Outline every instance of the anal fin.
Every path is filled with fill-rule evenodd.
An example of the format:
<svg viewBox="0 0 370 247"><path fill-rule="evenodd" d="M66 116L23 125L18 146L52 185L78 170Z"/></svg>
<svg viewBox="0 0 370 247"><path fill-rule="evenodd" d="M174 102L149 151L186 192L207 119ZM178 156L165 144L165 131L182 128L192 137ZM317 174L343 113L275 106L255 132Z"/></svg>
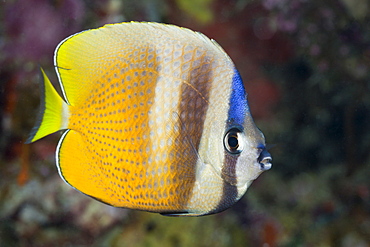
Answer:
<svg viewBox="0 0 370 247"><path fill-rule="evenodd" d="M58 171L61 177L65 182L81 192L105 203L104 197L106 194L101 178L101 174L98 173L99 169L96 169L96 163L92 162L90 151L88 149L81 133L77 132L78 131L68 129L62 135L57 147L56 155L56 159Z"/></svg>

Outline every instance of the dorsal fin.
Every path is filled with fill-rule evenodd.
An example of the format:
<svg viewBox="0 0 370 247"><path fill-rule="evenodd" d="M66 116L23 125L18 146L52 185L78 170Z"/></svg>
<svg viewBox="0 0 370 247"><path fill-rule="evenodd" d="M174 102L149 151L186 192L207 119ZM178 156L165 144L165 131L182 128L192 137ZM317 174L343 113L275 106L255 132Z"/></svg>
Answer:
<svg viewBox="0 0 370 247"><path fill-rule="evenodd" d="M128 55L133 53L134 50L145 48L150 49L165 48L168 42L169 32L172 39L174 37L176 38L170 42L176 42L176 40L188 40L192 45L212 47L211 51L215 54L221 55L221 57L231 63L230 59L218 44L201 33L195 32L188 29L166 24L138 22L123 23L106 25L101 28L84 31L71 36L62 41L58 46L55 52L54 61L56 71L58 75L65 101L69 104L76 105L86 100L89 96L93 87L93 83L101 83L100 81L113 67L117 65L117 58L123 67L132 65L136 58Z"/></svg>

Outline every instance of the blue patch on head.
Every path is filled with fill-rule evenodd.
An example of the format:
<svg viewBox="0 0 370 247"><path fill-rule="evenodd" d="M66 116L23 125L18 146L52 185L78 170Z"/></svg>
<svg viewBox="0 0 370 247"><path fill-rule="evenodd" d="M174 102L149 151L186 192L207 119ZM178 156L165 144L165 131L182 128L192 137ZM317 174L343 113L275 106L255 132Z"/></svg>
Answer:
<svg viewBox="0 0 370 247"><path fill-rule="evenodd" d="M234 75L232 79L232 90L229 102L228 120L231 122L237 123L238 124L243 125L244 121L246 115L249 110L246 94L245 88L244 87L243 82L239 73L235 68L234 71Z"/></svg>

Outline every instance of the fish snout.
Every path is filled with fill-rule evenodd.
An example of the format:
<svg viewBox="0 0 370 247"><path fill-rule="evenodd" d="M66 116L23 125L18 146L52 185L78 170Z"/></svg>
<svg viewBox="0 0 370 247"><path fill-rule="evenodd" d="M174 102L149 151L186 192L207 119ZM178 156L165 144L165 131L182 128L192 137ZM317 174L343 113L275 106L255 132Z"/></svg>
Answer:
<svg viewBox="0 0 370 247"><path fill-rule="evenodd" d="M260 165L260 169L263 171L269 170L272 166L272 158L270 153L265 149L263 149L259 156L257 160Z"/></svg>

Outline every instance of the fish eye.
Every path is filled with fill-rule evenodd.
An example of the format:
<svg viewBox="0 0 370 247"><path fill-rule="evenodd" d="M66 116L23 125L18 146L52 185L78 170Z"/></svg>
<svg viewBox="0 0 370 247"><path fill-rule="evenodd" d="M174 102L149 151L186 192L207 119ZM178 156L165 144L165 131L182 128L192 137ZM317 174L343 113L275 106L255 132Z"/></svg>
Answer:
<svg viewBox="0 0 370 247"><path fill-rule="evenodd" d="M243 148L242 135L242 131L236 128L232 128L225 134L224 141L224 146L227 151L232 154L238 154L242 152Z"/></svg>

